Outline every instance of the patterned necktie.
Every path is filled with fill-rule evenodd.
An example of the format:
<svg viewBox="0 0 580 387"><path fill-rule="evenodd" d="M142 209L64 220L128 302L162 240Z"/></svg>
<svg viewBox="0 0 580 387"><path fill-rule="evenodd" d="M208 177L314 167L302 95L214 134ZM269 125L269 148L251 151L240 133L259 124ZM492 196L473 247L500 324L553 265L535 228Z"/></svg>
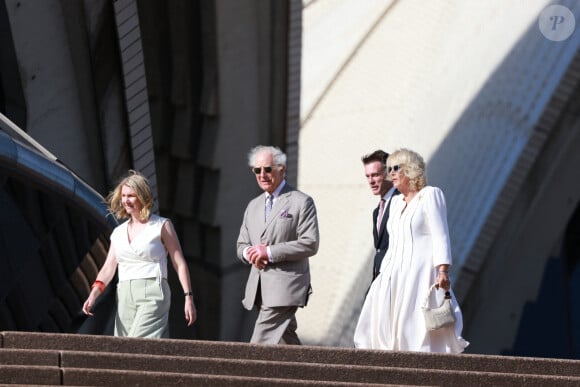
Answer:
<svg viewBox="0 0 580 387"><path fill-rule="evenodd" d="M379 208L378 212L377 221L376 228L377 226L377 233L380 229L384 211L385 199L381 199L380 203L379 204Z"/></svg>
<svg viewBox="0 0 580 387"><path fill-rule="evenodd" d="M273 195L268 195L266 199L265 212L265 221L267 220L273 205Z"/></svg>

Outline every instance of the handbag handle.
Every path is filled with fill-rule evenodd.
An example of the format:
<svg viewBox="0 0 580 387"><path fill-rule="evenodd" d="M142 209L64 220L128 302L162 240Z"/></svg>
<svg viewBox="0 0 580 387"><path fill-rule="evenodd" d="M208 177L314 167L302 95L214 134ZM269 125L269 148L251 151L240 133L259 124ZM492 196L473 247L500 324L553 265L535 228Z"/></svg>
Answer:
<svg viewBox="0 0 580 387"><path fill-rule="evenodd" d="M434 288L439 289L439 285L437 283L433 283L435 284L431 285L428 291L425 299L423 303L423 308L427 308L429 297ZM451 295L448 289L445 293L445 299L451 299Z"/></svg>

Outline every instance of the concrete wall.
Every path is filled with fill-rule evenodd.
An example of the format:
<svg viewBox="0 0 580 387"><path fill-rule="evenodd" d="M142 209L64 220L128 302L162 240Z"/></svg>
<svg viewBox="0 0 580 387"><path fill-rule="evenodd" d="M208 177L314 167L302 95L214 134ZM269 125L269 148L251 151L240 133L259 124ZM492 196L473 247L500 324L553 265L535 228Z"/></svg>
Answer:
<svg viewBox="0 0 580 387"><path fill-rule="evenodd" d="M7 1L4 17L11 33L13 54L2 61L2 78L17 80L2 104L13 108L12 101L19 101L26 116L23 129L104 196L130 167L152 172L151 181L157 184L159 212L173 220L191 271L199 318L193 329L184 329L181 310L183 299L175 273L169 269L173 291L171 329L173 337L217 339L248 339L253 323L253 315L241 309L241 296L248 269L236 258L235 245L245 205L259 190L247 165L246 154L251 147L259 143L278 145L289 152L289 182L295 183L297 174L301 6L299 2L223 1L187 1L155 2L130 0L85 2L51 0L39 3Z"/></svg>
<svg viewBox="0 0 580 387"><path fill-rule="evenodd" d="M546 206L540 192L552 185L544 178L538 180L537 170L552 147L562 148L562 156L577 140L571 128L578 120L566 106L577 86L576 57L580 43L578 31L564 42L551 41L543 35L537 25L547 1L516 2L406 1L367 2L361 8L356 1L310 1L304 9L303 100L299 186L315 198L321 221L321 249L312 262L314 294L309 307L299 312L299 331L311 343L352 346L352 334L370 279L368 275L372 257L371 213L377 202L366 186L360 156L381 147L388 152L404 146L420 152L427 160L429 184L442 187L446 195L454 261L451 280L466 312L466 338L474 343L467 350L498 353L512 345L525 303L536 298L545 263L580 199L573 174L562 176L566 198L557 209ZM565 155L559 173L569 170L564 165L578 167L578 159ZM552 125L569 117L566 136ZM564 4L578 17L578 2L569 1ZM323 159L323 168L308 168ZM494 317L501 320L501 328L491 321ZM506 333L493 336L497 328ZM531 227L533 218L541 223ZM523 266L525 273L514 273Z"/></svg>

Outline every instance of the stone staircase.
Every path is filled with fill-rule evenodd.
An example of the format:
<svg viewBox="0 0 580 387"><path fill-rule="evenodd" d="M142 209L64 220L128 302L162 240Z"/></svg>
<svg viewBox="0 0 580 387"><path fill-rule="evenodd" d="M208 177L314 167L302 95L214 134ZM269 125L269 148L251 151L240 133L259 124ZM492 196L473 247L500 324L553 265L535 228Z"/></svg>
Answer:
<svg viewBox="0 0 580 387"><path fill-rule="evenodd" d="M19 332L0 332L0 384L37 385L157 385L246 386L385 386L391 385L500 386L580 386L580 361L555 359L474 355L468 354L452 355L406 352L374 351L327 347L254 345L249 343L166 339L140 339L90 335Z"/></svg>

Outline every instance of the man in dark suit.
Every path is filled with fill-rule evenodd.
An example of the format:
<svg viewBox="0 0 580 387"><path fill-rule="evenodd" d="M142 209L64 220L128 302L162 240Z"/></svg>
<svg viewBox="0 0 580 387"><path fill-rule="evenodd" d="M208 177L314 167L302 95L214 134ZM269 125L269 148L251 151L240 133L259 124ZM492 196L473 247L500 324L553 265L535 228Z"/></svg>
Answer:
<svg viewBox="0 0 580 387"><path fill-rule="evenodd" d="M389 243L389 236L386 229L386 225L389 213L391 198L396 192L391 182L387 180L386 161L389 155L385 152L381 150L377 150L362 157L366 177L373 194L380 197L379 205L373 210L373 236L375 251L372 276L373 281L378 275L382 260L387 250Z"/></svg>
<svg viewBox="0 0 580 387"><path fill-rule="evenodd" d="M242 302L245 308L250 310L256 305L260 309L251 339L251 343L274 344L301 344L296 332L297 326L295 315L297 308L305 306L311 292L309 262L309 258L317 253L319 245L319 233L316 209L312 198L287 184L285 180L286 156L278 147L264 146L257 146L250 151L248 160L259 186L264 192L249 202L244 214L237 243L237 256L244 263L252 265L246 285L245 296Z"/></svg>

